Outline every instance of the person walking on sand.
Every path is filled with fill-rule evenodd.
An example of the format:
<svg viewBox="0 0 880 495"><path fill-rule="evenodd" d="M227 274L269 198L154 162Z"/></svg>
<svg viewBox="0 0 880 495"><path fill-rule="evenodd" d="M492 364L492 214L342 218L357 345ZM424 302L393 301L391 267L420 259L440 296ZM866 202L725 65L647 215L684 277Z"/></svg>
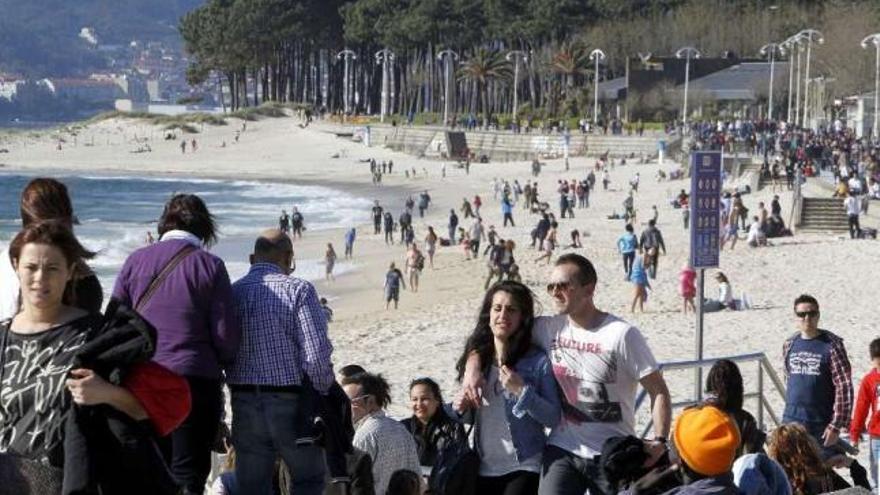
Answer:
<svg viewBox="0 0 880 495"><path fill-rule="evenodd" d="M337 257L337 255L333 246L332 243L328 243L327 248L325 252L325 277L327 281L335 280L335 276L333 274L333 270Z"/></svg>
<svg viewBox="0 0 880 495"><path fill-rule="evenodd" d="M432 269L434 269L434 263L433 265L434 256L436 252L436 247L439 239L434 230L432 226L428 226L428 232L425 238L425 250L428 254L429 264Z"/></svg>
<svg viewBox="0 0 880 495"><path fill-rule="evenodd" d="M454 209L450 209L448 228L450 245L455 245L455 235L459 222L458 216L456 214Z"/></svg>
<svg viewBox="0 0 880 495"><path fill-rule="evenodd" d="M629 279L634 288L633 298L631 306L631 312L635 314L635 309L637 304L641 312L644 313L644 304L647 300L648 296L648 291L651 287L648 279L648 275L644 263L642 255L636 257L633 263Z"/></svg>
<svg viewBox="0 0 880 495"><path fill-rule="evenodd" d="M385 276L384 290L385 298L385 310L389 309L389 306L392 300L394 304L394 309L398 308L400 288L406 289L406 285L404 280L404 276L401 271L397 268L394 262L391 262L388 271Z"/></svg>
<svg viewBox="0 0 880 495"><path fill-rule="evenodd" d="M408 273L410 289L413 293L418 291L420 274L424 267L424 256L415 243L412 243L409 248L406 260L406 269Z"/></svg>
<svg viewBox="0 0 880 495"><path fill-rule="evenodd" d="M344 255L347 260L353 257L353 245L355 241L356 237L356 228L352 227L346 232L345 237L345 250Z"/></svg>
<svg viewBox="0 0 880 495"><path fill-rule="evenodd" d="M374 234L378 236L381 232L382 222L384 209L380 205L378 200L375 200L372 209L372 214L374 229Z"/></svg>
<svg viewBox="0 0 880 495"><path fill-rule="evenodd" d="M656 279L658 263L660 254L666 255L666 249L664 240L661 232L656 226L656 222L649 219L648 226L642 233L639 240L639 252L645 255L645 264L648 268L648 273L651 279Z"/></svg>
<svg viewBox="0 0 880 495"><path fill-rule="evenodd" d="M685 264L682 269L679 276L679 292L683 301L683 313L688 314L688 307L695 313L695 305L694 301L696 294L695 280L696 276L696 272L689 264Z"/></svg>
<svg viewBox="0 0 880 495"><path fill-rule="evenodd" d="M292 212L291 218L291 222L292 234L294 238L302 238L302 233L305 229L304 223L304 219L303 215L299 212L297 207L293 207Z"/></svg>
<svg viewBox="0 0 880 495"><path fill-rule="evenodd" d="M635 235L633 226L630 223L625 226L625 233L618 239L617 244L619 253L622 255L623 263L623 268L626 275L624 280L629 280L636 252L639 247L638 239Z"/></svg>

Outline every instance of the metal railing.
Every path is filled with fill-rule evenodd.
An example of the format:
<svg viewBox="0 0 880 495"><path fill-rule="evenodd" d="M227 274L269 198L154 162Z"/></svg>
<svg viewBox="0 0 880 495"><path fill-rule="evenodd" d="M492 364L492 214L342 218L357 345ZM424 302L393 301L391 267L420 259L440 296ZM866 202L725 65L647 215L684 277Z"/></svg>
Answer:
<svg viewBox="0 0 880 495"><path fill-rule="evenodd" d="M757 412L757 421L759 429L764 427L765 410L775 425L780 425L780 418L770 404L766 392L765 378L769 378L772 387L784 401L785 393L785 387L764 353L753 353L740 355L711 358L700 360L678 361L658 364L661 371L681 370L710 367L722 359L738 363L746 363L753 362L757 364L757 392L744 393L744 399L757 399L759 406ZM691 400L679 401L672 404L673 409L692 406L701 402L702 397L697 397ZM641 389L637 396L635 407L636 413L640 410L648 397L646 389ZM653 426L653 418L650 418L641 435L646 436Z"/></svg>

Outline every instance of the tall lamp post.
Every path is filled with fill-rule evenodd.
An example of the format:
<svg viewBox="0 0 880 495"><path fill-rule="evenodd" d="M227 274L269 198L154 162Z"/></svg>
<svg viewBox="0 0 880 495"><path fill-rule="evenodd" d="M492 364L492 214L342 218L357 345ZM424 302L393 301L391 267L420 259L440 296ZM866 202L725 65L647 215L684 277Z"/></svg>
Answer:
<svg viewBox="0 0 880 495"><path fill-rule="evenodd" d="M336 54L336 58L344 60L344 74L343 78L344 82L343 95L343 101L344 113L348 114L351 109L350 105L351 97L351 80L349 64L349 60L356 60L357 56L355 52L349 49L345 49Z"/></svg>
<svg viewBox="0 0 880 495"><path fill-rule="evenodd" d="M446 49L438 53L437 57L441 62L445 57L445 80L444 103L444 126L449 125L448 115L449 111L450 97L451 71L451 63L459 58L457 53L450 49Z"/></svg>
<svg viewBox="0 0 880 495"><path fill-rule="evenodd" d="M689 87L689 67L691 58L698 58L702 55L696 48L688 46L679 49L675 54L677 58L686 58L685 75L685 80L683 104L682 117L684 126L686 129L687 121L688 91Z"/></svg>
<svg viewBox="0 0 880 495"><path fill-rule="evenodd" d="M872 43L875 47L875 81L874 104L874 110L872 134L872 139L876 142L878 138L878 115L880 108L877 103L880 103L880 33L875 33L864 38L861 42L861 47L866 50Z"/></svg>
<svg viewBox="0 0 880 495"><path fill-rule="evenodd" d="M786 122L791 125L792 121L792 110L793 108L792 101L794 93L793 91L794 77L794 66L791 60L791 56L789 56L788 71L789 75L788 96L788 101ZM795 52L796 54L798 40L796 34L786 39L782 44L783 47L787 49L790 53Z"/></svg>
<svg viewBox="0 0 880 495"><path fill-rule="evenodd" d="M804 98L804 109L801 123L802 127L808 125L808 109L809 87L805 82L810 79L811 46L814 41L820 44L824 43L824 38L821 32L814 29L805 29L798 34L807 41L805 75Z"/></svg>
<svg viewBox="0 0 880 495"><path fill-rule="evenodd" d="M385 115L388 113L388 100L389 78L388 63L394 61L395 55L390 49L385 48L375 53L376 64L382 63L382 69L381 99L380 108L380 122L384 122Z"/></svg>
<svg viewBox="0 0 880 495"><path fill-rule="evenodd" d="M598 123L598 93L599 71L599 65L600 61L605 60L606 56L602 50L598 49L594 49L588 57L595 62L594 85L594 102L593 123L594 125Z"/></svg>
<svg viewBox="0 0 880 495"><path fill-rule="evenodd" d="M528 56L525 51L517 50L512 50L506 54L506 60L510 62L512 61L514 65L514 81L513 96L512 119L515 124L518 124L517 112L518 108L518 92L519 70L519 64L520 58L523 62L528 60Z"/></svg>
<svg viewBox="0 0 880 495"><path fill-rule="evenodd" d="M771 122L773 119L773 95L774 77L775 55L777 51L782 55L784 55L784 50L779 44L771 42L761 47L760 52L761 56L769 56L770 66L770 75L768 103L768 110L767 117Z"/></svg>

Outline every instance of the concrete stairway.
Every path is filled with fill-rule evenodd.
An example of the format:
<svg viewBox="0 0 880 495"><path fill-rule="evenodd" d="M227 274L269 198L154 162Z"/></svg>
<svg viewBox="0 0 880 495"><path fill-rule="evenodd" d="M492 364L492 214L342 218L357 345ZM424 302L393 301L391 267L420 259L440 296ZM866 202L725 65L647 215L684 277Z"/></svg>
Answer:
<svg viewBox="0 0 880 495"><path fill-rule="evenodd" d="M796 229L800 231L838 233L848 232L848 220L843 207L843 200L838 198L824 198L804 197L803 201L801 215L801 223Z"/></svg>
<svg viewBox="0 0 880 495"><path fill-rule="evenodd" d="M586 140L587 150L587 156L599 156L607 152L613 157L629 157L634 153L636 157L643 155L649 157L653 157L657 155L658 151L657 147L659 138L658 136L624 136L600 135L588 135ZM667 150L671 150L672 146L671 139L667 137L663 137L667 142Z"/></svg>

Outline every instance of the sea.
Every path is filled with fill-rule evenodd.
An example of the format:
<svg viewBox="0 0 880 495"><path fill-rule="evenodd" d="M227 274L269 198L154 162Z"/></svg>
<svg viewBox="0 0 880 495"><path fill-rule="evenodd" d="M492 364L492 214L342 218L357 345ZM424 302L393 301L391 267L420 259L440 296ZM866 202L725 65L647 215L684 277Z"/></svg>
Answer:
<svg viewBox="0 0 880 495"><path fill-rule="evenodd" d="M78 222L74 227L75 234L85 247L99 253L90 263L101 281L106 297L111 293L118 272L129 253L145 245L148 230L156 238L157 221L167 200L175 193L192 193L201 196L216 219L219 229L219 242L209 250L222 258L233 282L248 271L248 258L257 234L263 229L277 227L282 209L290 213L295 205L303 215L308 232L334 228L345 228L368 222L372 201L329 187L289 183L191 178L170 178L52 173L51 177L58 179L67 185ZM4 250L20 228L19 200L22 189L35 175L12 172L0 172L0 249ZM323 250L317 258L304 258L297 252L295 276L314 281L324 276ZM339 260L333 271L338 274L357 269L353 263ZM342 253L342 235L336 251Z"/></svg>

